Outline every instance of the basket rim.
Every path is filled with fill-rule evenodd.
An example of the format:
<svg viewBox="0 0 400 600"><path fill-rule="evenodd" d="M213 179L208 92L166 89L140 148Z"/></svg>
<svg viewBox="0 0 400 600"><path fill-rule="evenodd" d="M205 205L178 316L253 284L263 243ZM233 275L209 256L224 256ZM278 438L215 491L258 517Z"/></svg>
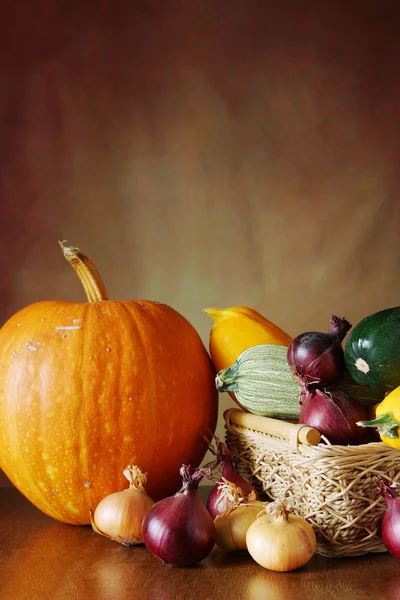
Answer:
<svg viewBox="0 0 400 600"><path fill-rule="evenodd" d="M317 445L312 446L305 444L298 444L296 448L287 440L240 426L232 425L225 435L240 436L252 441L258 446L260 456L265 452L270 451L272 447L277 454L290 456L295 460L303 460L328 462L333 466L332 460L342 464L347 462L353 464L356 460L365 461L369 459L389 460L398 459L400 464L400 451L387 445L383 442L371 442L357 446L347 445L349 446L337 445L321 442Z"/></svg>
<svg viewBox="0 0 400 600"><path fill-rule="evenodd" d="M281 447L286 452L291 451L295 454L310 455L315 457L319 455L329 457L344 457L348 455L353 457L358 455L369 454L372 452L390 456L391 457L397 455L400 462L400 450L389 445L382 441L374 441L362 444L353 445L349 445L332 444L326 437L322 435L319 444L311 444L303 443L298 439L298 434L303 426L302 424L293 424L293 435L286 439L262 430L261 424L264 419L266 421L271 420L257 415L260 425L260 429L253 427L255 415L251 415L252 419L252 426L248 426L242 422L247 413L243 413L240 424L236 423L231 420L231 414L237 413L236 409L225 410L225 429L227 434L231 433L236 434L240 433L252 437L256 437L260 441L269 442ZM280 421L277 418L273 421Z"/></svg>

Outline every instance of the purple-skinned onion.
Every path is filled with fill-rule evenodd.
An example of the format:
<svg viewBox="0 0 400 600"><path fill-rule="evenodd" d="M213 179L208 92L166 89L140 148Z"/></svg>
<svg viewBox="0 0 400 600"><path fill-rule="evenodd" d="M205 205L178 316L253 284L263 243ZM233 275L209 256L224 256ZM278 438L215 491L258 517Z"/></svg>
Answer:
<svg viewBox="0 0 400 600"><path fill-rule="evenodd" d="M216 459L214 463L214 469L222 466L222 475L210 492L207 501L207 509L214 520L220 514L224 512L229 506L229 501L226 495L222 494L223 486L219 485L225 481L235 484L242 492L244 496L248 496L253 493L255 494L255 500L259 498L258 494L252 484L242 477L237 471L230 451L224 443L215 435L217 449L216 452Z"/></svg>
<svg viewBox="0 0 400 600"><path fill-rule="evenodd" d="M334 391L315 389L310 390L304 385L300 398L300 409L299 422L316 429L328 439L331 444L354 445L361 444L371 440L371 434L367 433L367 429L357 425L357 421L361 421L367 419L367 410L364 405L350 397L341 390L334 390Z"/></svg>
<svg viewBox="0 0 400 600"><path fill-rule="evenodd" d="M392 483L387 479L382 477L378 479L378 488L387 505L387 509L383 517L381 527L381 534L382 540L389 553L399 559L400 559L400 498L397 491L397 483Z"/></svg>
<svg viewBox="0 0 400 600"><path fill-rule="evenodd" d="M351 329L351 325L346 319L331 315L329 332L319 332L311 331L303 333L293 338L289 344L287 358L291 371L302 383L312 387L323 387L332 385L337 381L345 366L342 342L346 334Z"/></svg>
<svg viewBox="0 0 400 600"><path fill-rule="evenodd" d="M190 566L196 564L205 558L211 551L215 543L215 528L213 520L203 503L198 491L199 482L204 477L211 477L210 470L183 465L180 470L182 477L182 487L176 494L160 500L147 512L142 525L142 535L145 545L155 557L164 563L180 566Z"/></svg>

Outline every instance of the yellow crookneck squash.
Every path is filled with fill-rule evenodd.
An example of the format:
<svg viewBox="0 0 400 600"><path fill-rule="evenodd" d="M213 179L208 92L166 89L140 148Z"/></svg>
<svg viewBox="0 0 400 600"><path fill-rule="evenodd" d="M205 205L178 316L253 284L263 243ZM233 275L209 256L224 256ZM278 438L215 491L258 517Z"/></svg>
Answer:
<svg viewBox="0 0 400 600"><path fill-rule="evenodd" d="M240 306L234 306L227 308L208 308L204 309L213 322L210 334L209 347L211 356L215 369L219 371L232 365L243 351L253 346L261 344L275 344L289 347L291 337L279 327L256 311L248 307Z"/></svg>
<svg viewBox="0 0 400 600"><path fill-rule="evenodd" d="M72 524L90 524L90 513L106 495L128 487L122 470L129 464L135 464L148 474L147 493L155 500L174 493L181 483L180 468L183 464L199 465L206 452L207 445L204 439L215 431L218 409L213 365L197 331L182 315L167 305L152 301L113 301L108 299L106 289L93 263L78 249L61 242L64 255L77 272L87 295L88 302L43 301L26 307L10 318L0 331L0 466L14 485L38 508L55 519Z"/></svg>
<svg viewBox="0 0 400 600"><path fill-rule="evenodd" d="M211 307L204 310L212 320L213 324L210 332L209 345L210 354L216 371L218 372L233 365L241 353L251 347L261 344L274 344L284 346L289 346L292 337L258 312L251 308L243 306L233 306L226 308L219 308ZM233 392L228 393L243 410L248 411L238 401Z"/></svg>

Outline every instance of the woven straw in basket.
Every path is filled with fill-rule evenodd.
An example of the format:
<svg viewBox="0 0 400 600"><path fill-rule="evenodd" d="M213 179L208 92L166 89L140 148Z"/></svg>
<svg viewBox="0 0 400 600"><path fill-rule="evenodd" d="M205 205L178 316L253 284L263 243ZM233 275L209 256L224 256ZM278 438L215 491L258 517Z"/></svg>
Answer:
<svg viewBox="0 0 400 600"><path fill-rule="evenodd" d="M232 409L225 412L226 430L226 443L237 463L237 471L252 483L258 491L273 500L284 499L288 507L296 514L303 516L314 528L317 538L317 554L329 557L358 556L368 553L386 552L385 547L379 535L380 522L387 508L377 489L377 477L384 476L393 481L400 477L400 452L381 442L377 442L356 446L333 446L323 437L318 445L313 446L299 443L297 435L291 440L275 437L254 429L254 414L251 428L235 424L231 417Z"/></svg>

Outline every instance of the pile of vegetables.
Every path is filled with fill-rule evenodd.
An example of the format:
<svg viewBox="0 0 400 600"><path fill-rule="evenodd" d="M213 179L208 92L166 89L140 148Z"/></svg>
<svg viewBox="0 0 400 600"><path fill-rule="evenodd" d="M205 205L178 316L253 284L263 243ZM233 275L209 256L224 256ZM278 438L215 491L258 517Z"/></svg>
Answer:
<svg viewBox="0 0 400 600"><path fill-rule="evenodd" d="M316 537L312 527L306 520L299 516L291 515L283 501L272 503L260 501L256 489L238 474L229 449L215 436L217 445L216 460L212 470L222 467L222 475L209 494L207 508L213 516L216 533L216 545L227 551L247 551L258 564L271 570L284 572L294 570L309 561L315 552L316 546Z"/></svg>
<svg viewBox="0 0 400 600"><path fill-rule="evenodd" d="M233 363L217 372L216 383L217 390L231 392L239 405L246 411L260 415L303 423L318 430L331 444L354 445L380 440L394 447L400 448L400 307L378 312L362 320L350 333L344 349L343 342L352 325L345 319L332 315L328 332L307 331L291 338L286 347L271 332L270 343L253 343L253 330L249 329L248 346L236 358ZM213 327L210 336L210 347L215 355L218 343L224 346L227 334L221 337L218 330ZM238 321L243 311L238 310L235 327L241 329L241 340L245 337L247 320ZM267 320L264 327L269 327Z"/></svg>
<svg viewBox="0 0 400 600"><path fill-rule="evenodd" d="M123 471L130 484L128 488L109 495L102 499L91 516L93 531L127 546L142 544L162 563L183 567L196 565L209 555L215 544L221 549L230 552L248 552L259 565L274 571L290 571L304 565L314 554L316 547L316 538L312 527L303 518L290 514L283 501L276 504L260 501L253 486L238 474L227 446L215 436L217 449L210 448L215 454L215 460L202 468L182 465L180 472L182 483L180 491L155 503L149 496L146 489L146 475L138 465L130 465ZM202 502L198 488L200 481L205 477L214 482L206 505Z"/></svg>
<svg viewBox="0 0 400 600"><path fill-rule="evenodd" d="M218 372L216 378L216 385L219 391L233 391L239 403L252 413L276 418L294 420L317 429L333 444L358 444L373 440L373 433L356 424L360 421L366 421L368 417L368 407L376 404L380 400L380 395L355 383L349 383L349 377L345 370L345 362L342 342L351 325L347 320L332 316L328 332L307 331L291 339L288 347L270 344L260 344L251 346L240 354L232 365Z"/></svg>
<svg viewBox="0 0 400 600"><path fill-rule="evenodd" d="M283 419L306 425L321 433L330 444L357 445L380 440L393 448L400 449L400 306L378 312L365 318L351 331L351 325L346 319L332 315L328 332L307 331L292 338L286 343L275 337L273 328L269 341L264 343L253 337L253 330L249 327L247 347L243 348L246 335L246 320L239 321L242 311L237 310L235 327L241 331L241 351L231 363L218 371L216 377L216 386L219 391L228 391L244 411L265 416L265 430L275 436L280 427L271 427L271 421ZM392 555L400 557L400 502L395 483L381 478L378 483L379 491L389 506L382 522L382 540ZM210 337L211 356L216 353L218 343L224 346L225 338L218 335L218 330L213 327ZM345 338L350 330L347 342L343 345ZM249 529L262 527L254 524ZM268 329L268 322L264 321L264 326ZM236 309L228 309L229 314Z"/></svg>
<svg viewBox="0 0 400 600"><path fill-rule="evenodd" d="M203 560L217 544L222 550L248 552L259 565L275 571L290 571L303 565L315 554L316 540L312 526L303 518L290 512L283 498L274 504L262 500L251 483L240 476L227 446L215 434L218 412L218 392L228 391L241 411L265 417L266 429L283 434L290 421L307 426L314 442L353 445L378 440L400 450L400 307L390 308L366 317L353 328L347 319L332 315L327 332L309 330L293 337L250 307L205 308L212 321L208 353L194 327L179 313L163 303L144 300L110 301L104 284L93 262L80 250L61 241L62 253L77 273L87 297L87 302L45 301L28 306L11 317L0 330L0 467L16 487L44 513L67 524L90 525L96 533L127 546L142 544L160 561L177 566L191 566ZM376 484L388 507L382 523L382 538L389 551L400 559L399 497L395 483L381 477ZM204 477L214 483L206 504L201 501L198 486ZM214 454L213 462L200 467L208 449Z"/></svg>

